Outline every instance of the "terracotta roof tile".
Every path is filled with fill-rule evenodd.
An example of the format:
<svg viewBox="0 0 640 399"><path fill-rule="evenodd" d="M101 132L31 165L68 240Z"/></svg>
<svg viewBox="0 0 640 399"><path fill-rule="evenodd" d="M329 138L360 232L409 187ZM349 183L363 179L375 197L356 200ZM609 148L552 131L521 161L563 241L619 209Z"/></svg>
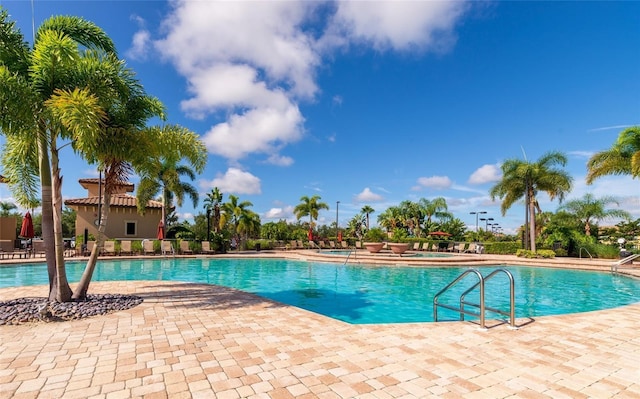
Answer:
<svg viewBox="0 0 640 399"><path fill-rule="evenodd" d="M136 197L130 195L124 194L115 194L111 196L110 207L137 207L137 201ZM78 198L72 199L68 199L64 201L65 205L70 206L92 206L90 205L97 206L99 202L99 196L93 196L95 197ZM147 205L148 208L162 208L162 203L158 201L150 200Z"/></svg>
<svg viewBox="0 0 640 399"><path fill-rule="evenodd" d="M81 178L83 179L79 179L79 183L84 187L82 188L87 188L87 185L98 185L101 179L97 178ZM134 190L134 186L133 183L127 182L121 182L120 181L119 186L124 187L126 187L128 192L132 192ZM104 179L102 179L103 184L104 183Z"/></svg>

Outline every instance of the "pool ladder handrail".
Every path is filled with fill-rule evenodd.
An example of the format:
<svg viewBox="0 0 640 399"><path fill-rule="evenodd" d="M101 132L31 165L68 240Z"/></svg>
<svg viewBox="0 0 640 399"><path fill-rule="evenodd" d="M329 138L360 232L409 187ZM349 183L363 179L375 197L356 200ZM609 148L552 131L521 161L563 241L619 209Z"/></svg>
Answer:
<svg viewBox="0 0 640 399"><path fill-rule="evenodd" d="M343 266L346 265L350 257L351 253L356 253L356 249L350 249L348 254L343 265ZM357 255L354 255L354 257L357 257Z"/></svg>
<svg viewBox="0 0 640 399"><path fill-rule="evenodd" d="M581 257L583 249L589 256L591 260L592 258L593 260L593 257L587 249L583 247L580 247L579 252L579 257L581 260L582 256Z"/></svg>
<svg viewBox="0 0 640 399"><path fill-rule="evenodd" d="M496 313L504 316L508 316L510 321L510 328L517 329L515 322L515 287L513 275L507 269L497 269L493 271L485 277L481 273L478 269L468 269L437 293L434 297L434 322L438 321L437 311L439 306L451 310L460 312L460 320L464 322L464 315L478 316L480 320L480 327L486 330L485 315L485 311ZM486 306L485 301L485 283L500 272L506 274L509 279L510 289L510 309L508 313L498 309ZM450 305L438 303L438 298L465 277L471 274L475 274L479 281L460 295L460 306L456 308ZM480 303L477 304L465 301L466 295L479 287L480 291ZM471 306L480 309L479 312L473 312L465 309L465 305Z"/></svg>
<svg viewBox="0 0 640 399"><path fill-rule="evenodd" d="M619 267L625 264L630 263L631 263L640 256L640 254L633 254L624 258L612 263L611 268L611 272L613 273L617 273Z"/></svg>

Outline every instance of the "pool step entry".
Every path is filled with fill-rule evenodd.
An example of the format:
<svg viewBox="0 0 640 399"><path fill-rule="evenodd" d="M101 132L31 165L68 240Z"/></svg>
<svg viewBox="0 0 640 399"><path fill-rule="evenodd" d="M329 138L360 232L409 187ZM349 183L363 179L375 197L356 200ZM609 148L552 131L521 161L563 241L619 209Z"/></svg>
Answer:
<svg viewBox="0 0 640 399"><path fill-rule="evenodd" d="M640 254L633 254L631 255L626 257L615 262L611 265L611 272L613 273L617 273L619 268L620 269L625 267L622 266L629 265L625 268L632 268L633 261L639 257L640 257Z"/></svg>
<svg viewBox="0 0 640 399"><path fill-rule="evenodd" d="M434 308L434 321L438 323L438 307L440 307L459 312L461 321L464 321L465 314L479 317L480 327L486 330L485 319L485 312L490 312L509 317L510 323L510 328L517 329L515 322L515 300L514 279L512 274L507 269L497 269L488 274L485 278L478 269L468 269L460 275L435 295L433 300ZM508 313L495 308L485 306L485 286L486 282L499 273L503 273L507 275L510 285L510 309ZM478 282L461 294L459 307L446 304L439 303L439 297L466 277L474 275L478 278ZM480 296L478 304L465 301L466 295L478 288ZM478 311L472 311L465 308L465 306L469 306L480 310Z"/></svg>

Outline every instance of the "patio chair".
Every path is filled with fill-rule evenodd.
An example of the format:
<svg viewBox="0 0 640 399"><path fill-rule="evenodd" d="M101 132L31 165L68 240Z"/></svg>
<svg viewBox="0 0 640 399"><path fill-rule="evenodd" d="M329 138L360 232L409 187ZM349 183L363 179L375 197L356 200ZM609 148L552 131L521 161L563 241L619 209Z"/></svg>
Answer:
<svg viewBox="0 0 640 399"><path fill-rule="evenodd" d="M147 254L155 255L154 242L151 240L144 240L142 241L143 247L143 255L149 255Z"/></svg>
<svg viewBox="0 0 640 399"><path fill-rule="evenodd" d="M464 251L464 253L476 253L476 249L477 247L476 243L473 242L469 244L468 249L467 247Z"/></svg>
<svg viewBox="0 0 640 399"><path fill-rule="evenodd" d="M364 248L362 246L362 242L359 240L355 242L355 247L356 249L360 249Z"/></svg>
<svg viewBox="0 0 640 399"><path fill-rule="evenodd" d="M175 255L175 252L171 241L162 240L161 245L161 249L162 255L166 256L168 254Z"/></svg>
<svg viewBox="0 0 640 399"><path fill-rule="evenodd" d="M314 241L310 240L309 239L308 248L311 249L315 249L320 250L320 248Z"/></svg>
<svg viewBox="0 0 640 399"><path fill-rule="evenodd" d="M413 246L413 250L416 251L420 251L421 245L421 243L419 242L415 242Z"/></svg>
<svg viewBox="0 0 640 399"><path fill-rule="evenodd" d="M125 241L121 241L119 255L127 254L131 255L133 254L132 247L132 242L129 240L123 240Z"/></svg>
<svg viewBox="0 0 640 399"><path fill-rule="evenodd" d="M466 243L462 242L458 242L460 243L455 243L452 252L456 252L460 253L463 252L466 246Z"/></svg>
<svg viewBox="0 0 640 399"><path fill-rule="evenodd" d="M341 248L344 249L349 249L349 248L348 244L346 240L342 240L341 243Z"/></svg>
<svg viewBox="0 0 640 399"><path fill-rule="evenodd" d="M115 255L115 241L109 240L103 243L102 255Z"/></svg>
<svg viewBox="0 0 640 399"><path fill-rule="evenodd" d="M329 248L335 250L337 248L336 245L334 241L329 241Z"/></svg>
<svg viewBox="0 0 640 399"><path fill-rule="evenodd" d="M319 245L320 249L326 249L328 248L327 244L324 240L320 240L322 241L319 241Z"/></svg>
<svg viewBox="0 0 640 399"><path fill-rule="evenodd" d="M180 243L180 253L184 255L185 254L193 254L193 252L190 248L189 245L189 241L183 240L181 240Z"/></svg>
<svg viewBox="0 0 640 399"><path fill-rule="evenodd" d="M210 242L208 241L202 241L201 244L201 249L202 253L207 254L215 254L215 250L211 249Z"/></svg>
<svg viewBox="0 0 640 399"><path fill-rule="evenodd" d="M449 242L444 250L446 252L453 252L455 244L454 242Z"/></svg>

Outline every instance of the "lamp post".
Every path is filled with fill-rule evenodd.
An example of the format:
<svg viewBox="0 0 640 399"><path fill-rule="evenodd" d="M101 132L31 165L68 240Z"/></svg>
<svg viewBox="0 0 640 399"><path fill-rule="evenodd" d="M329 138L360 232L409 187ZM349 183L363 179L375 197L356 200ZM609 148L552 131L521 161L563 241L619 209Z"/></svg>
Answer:
<svg viewBox="0 0 640 399"><path fill-rule="evenodd" d="M210 218L211 210L208 206L206 209L207 225L207 241L210 241Z"/></svg>
<svg viewBox="0 0 640 399"><path fill-rule="evenodd" d="M338 237L339 227L338 223L339 219L339 205L340 201L336 201L336 238Z"/></svg>
<svg viewBox="0 0 640 399"><path fill-rule="evenodd" d="M479 214L485 214L488 212L486 211L473 211L469 213L476 216L476 234L478 231L478 218Z"/></svg>
<svg viewBox="0 0 640 399"><path fill-rule="evenodd" d="M486 225L485 230L488 231L488 226L492 224L488 222L495 220L493 219L495 218L487 218L486 221Z"/></svg>

